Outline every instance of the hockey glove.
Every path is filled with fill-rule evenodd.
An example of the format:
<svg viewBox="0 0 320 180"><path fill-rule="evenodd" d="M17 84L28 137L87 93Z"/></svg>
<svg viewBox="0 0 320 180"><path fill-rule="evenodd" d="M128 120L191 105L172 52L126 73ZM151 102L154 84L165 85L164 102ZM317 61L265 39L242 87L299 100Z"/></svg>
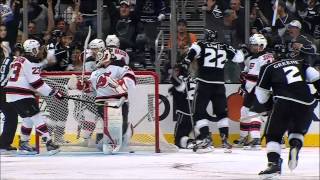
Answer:
<svg viewBox="0 0 320 180"><path fill-rule="evenodd" d="M86 80L83 81L83 82L80 80L78 80L76 85L78 90L85 91L83 92L89 93L90 91L90 82Z"/></svg>
<svg viewBox="0 0 320 180"><path fill-rule="evenodd" d="M64 94L63 92L58 89L53 89L49 95L50 96L54 96L56 98L60 100L63 100L65 95Z"/></svg>
<svg viewBox="0 0 320 180"><path fill-rule="evenodd" d="M241 84L245 84L246 80L246 77L248 73L246 72L241 72L240 76L240 80L239 78Z"/></svg>

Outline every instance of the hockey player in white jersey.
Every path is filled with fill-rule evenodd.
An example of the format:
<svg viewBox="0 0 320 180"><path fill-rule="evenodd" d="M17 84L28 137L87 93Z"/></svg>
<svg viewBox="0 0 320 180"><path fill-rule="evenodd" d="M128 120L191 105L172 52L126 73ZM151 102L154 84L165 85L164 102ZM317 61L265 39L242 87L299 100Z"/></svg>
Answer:
<svg viewBox="0 0 320 180"><path fill-rule="evenodd" d="M120 45L120 41L119 38L115 35L108 35L106 39L106 45L108 50L110 51L111 55L111 56L115 56L110 58L112 58L118 61L124 61L124 62L127 66L129 63L129 56L126 51L119 49Z"/></svg>
<svg viewBox="0 0 320 180"><path fill-rule="evenodd" d="M41 134L43 141L46 142L47 151L52 154L59 152L59 146L53 143L44 120L44 116L40 112L39 106L35 98L37 92L44 96L54 96L58 99L63 99L63 95L58 89L53 89L44 82L40 76L40 71L41 67L39 62L43 59L43 49L38 41L32 39L28 39L23 44L25 56L16 57L11 67L8 82L5 88L7 100L7 102L11 104L22 119L19 150L20 153L29 154L34 154L36 153L35 149L30 146L29 143L30 136L33 126L35 126L37 132Z"/></svg>
<svg viewBox="0 0 320 180"><path fill-rule="evenodd" d="M107 128L106 130L106 124L104 124L104 140L103 149L104 153L109 153L118 151L126 146L132 134L132 130L129 122L128 121L128 90L135 87L135 74L129 67L125 65L124 61L119 61L113 58L116 56L110 54L108 50L104 57L104 58L97 62L97 70L93 71L89 80L84 82L78 81L77 85L77 89L86 89L86 92L94 91L96 97L95 102L100 105L98 107L98 111L101 116L104 120L108 119ZM107 109L108 113L105 113L105 109L103 105L107 104L108 108ZM119 130L121 131L119 135Z"/></svg>
<svg viewBox="0 0 320 180"><path fill-rule="evenodd" d="M254 93L260 69L264 64L271 63L274 59L273 54L265 51L267 45L267 41L265 37L261 34L254 34L249 38L251 56L249 56L245 62L245 68L241 75L244 79L241 88L244 93L244 103L241 109L241 117L253 116L257 114L265 111L263 106L258 102ZM244 120L240 120L240 139L235 141L235 146L242 147L243 145L245 149L260 149L261 142L260 141L260 129L262 121L262 117L256 117L250 119ZM253 140L249 143L247 143L247 138L249 134Z"/></svg>
<svg viewBox="0 0 320 180"><path fill-rule="evenodd" d="M120 45L120 41L118 37L115 35L108 35L105 42L101 39L96 39L92 40L89 44L89 49L85 50L86 61L85 66L85 71L91 72L97 69L96 64L103 59L104 59L107 54L111 54L113 60L116 60L120 62L114 62L117 63L129 65L129 55L123 50L119 49Z"/></svg>

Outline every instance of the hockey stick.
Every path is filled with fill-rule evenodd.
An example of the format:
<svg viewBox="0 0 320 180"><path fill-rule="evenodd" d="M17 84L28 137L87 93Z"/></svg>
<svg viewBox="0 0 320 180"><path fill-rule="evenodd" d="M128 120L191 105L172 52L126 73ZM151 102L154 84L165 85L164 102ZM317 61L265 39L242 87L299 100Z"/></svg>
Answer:
<svg viewBox="0 0 320 180"><path fill-rule="evenodd" d="M77 101L85 103L92 104L99 106L106 106L104 105L108 106L107 104L103 103L99 103L86 100L78 98L76 98L68 96L63 96L63 98ZM121 97L119 100L119 102L115 105L110 106L108 107L113 107L118 108L122 106L126 99L125 97Z"/></svg>
<svg viewBox="0 0 320 180"><path fill-rule="evenodd" d="M272 22L272 27L274 27L276 22L277 16L278 2L280 1L276 0L274 5L275 9L274 10Z"/></svg>

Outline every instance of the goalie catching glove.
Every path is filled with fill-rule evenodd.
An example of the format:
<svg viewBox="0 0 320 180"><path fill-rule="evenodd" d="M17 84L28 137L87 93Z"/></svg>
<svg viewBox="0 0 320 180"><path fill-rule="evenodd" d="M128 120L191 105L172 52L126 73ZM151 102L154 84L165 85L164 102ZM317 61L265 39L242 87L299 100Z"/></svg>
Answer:
<svg viewBox="0 0 320 180"><path fill-rule="evenodd" d="M89 81L85 79L83 81L78 79L76 75L72 75L67 84L68 89L73 90L78 90L86 92L84 93L88 93L90 92L90 88L91 86Z"/></svg>

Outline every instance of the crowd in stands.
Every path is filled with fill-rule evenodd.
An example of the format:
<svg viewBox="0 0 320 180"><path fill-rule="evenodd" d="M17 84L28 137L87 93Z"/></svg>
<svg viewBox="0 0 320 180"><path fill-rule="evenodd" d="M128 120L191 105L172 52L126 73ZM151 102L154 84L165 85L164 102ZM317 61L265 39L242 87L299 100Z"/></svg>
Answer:
<svg viewBox="0 0 320 180"><path fill-rule="evenodd" d="M96 1L90 0L29 0L27 9L28 13L28 34L23 32L22 0L0 0L0 7L1 18L0 33L1 46L6 49L7 54L18 55L21 51L21 44L28 38L33 38L38 40L49 49L55 49L57 61L54 65L49 66L44 70L51 71L81 70L81 62L78 58L83 50L84 41L90 25L93 30L92 40L97 37L97 12ZM316 52L320 45L320 0L279 0L277 11L278 17L273 27L272 24L275 0L266 1L258 0L250 0L250 33L263 33L269 40L269 49L279 43L285 46L288 53L294 54L295 48L311 54ZM159 26L170 11L170 0L103 0L102 39L111 34L117 35L120 40L120 48L128 52L130 56L130 65L134 67L145 68L145 52L148 52L151 62L155 61L154 57L155 51L154 42L159 31ZM205 14L206 19L204 27L218 31L218 40L241 49L245 43L245 17L244 0L207 0L202 9ZM187 20L179 18L177 26L178 62L183 58L191 44L201 38L189 31ZM241 68L231 62L227 64L226 71L227 82L237 82ZM166 48L171 49L171 37Z"/></svg>
<svg viewBox="0 0 320 180"><path fill-rule="evenodd" d="M297 58L301 58L309 59L311 66L319 62L319 57L320 19L320 0L279 0L277 10L277 18L273 26L272 23L275 6L275 0L265 1L259 0L250 1L250 35L256 33L260 33L266 36L268 40L268 48L272 49L276 46L282 46L285 53L294 58L297 51L301 52ZM245 21L245 10L244 5L245 1L237 0L223 1L225 0L208 0L204 7L206 11L206 28L213 29L219 32L219 40L229 44L237 48L243 48L245 41L244 37ZM237 82L241 68L232 63L228 63L226 67L226 81L233 82Z"/></svg>

